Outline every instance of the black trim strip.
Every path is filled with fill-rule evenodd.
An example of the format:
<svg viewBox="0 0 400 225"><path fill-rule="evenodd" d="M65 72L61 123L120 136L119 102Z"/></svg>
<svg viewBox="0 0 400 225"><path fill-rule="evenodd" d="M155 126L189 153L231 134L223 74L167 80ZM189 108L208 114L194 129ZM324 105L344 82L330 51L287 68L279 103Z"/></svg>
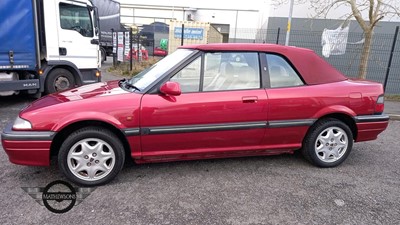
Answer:
<svg viewBox="0 0 400 225"><path fill-rule="evenodd" d="M56 132L48 131L14 131L10 128L12 128L12 124L10 122L3 131L1 135L2 140L15 140L36 141L41 141L45 140L50 141L55 137Z"/></svg>
<svg viewBox="0 0 400 225"><path fill-rule="evenodd" d="M364 116L355 116L354 118L356 122L356 123L369 122L376 122L387 121L389 120L389 116L387 115L366 115Z"/></svg>
<svg viewBox="0 0 400 225"><path fill-rule="evenodd" d="M313 119L306 119L304 120L290 120L270 121L269 123L269 127L272 128L292 127L301 126L311 126L317 120Z"/></svg>
<svg viewBox="0 0 400 225"><path fill-rule="evenodd" d="M147 127L141 128L126 129L122 130L126 136L148 135L169 134L183 133L204 132L220 131L241 130L257 129L266 128L280 128L287 127L306 126L310 126L317 120L313 119L308 119L304 120L287 120L266 122L266 121L235 123L213 124L195 125L173 126Z"/></svg>
<svg viewBox="0 0 400 225"><path fill-rule="evenodd" d="M264 128L268 127L266 122L249 122L247 123L237 123L215 124L200 125L184 126L174 126L156 127L152 127L148 128L147 127L148 131L143 133L141 134L150 134L148 135L156 134L160 134L181 133L204 132L218 131L241 130ZM143 129L144 132L147 129Z"/></svg>
<svg viewBox="0 0 400 225"><path fill-rule="evenodd" d="M129 128L127 129L123 129L122 131L124 132L125 136L136 136L140 134L140 129L138 128Z"/></svg>

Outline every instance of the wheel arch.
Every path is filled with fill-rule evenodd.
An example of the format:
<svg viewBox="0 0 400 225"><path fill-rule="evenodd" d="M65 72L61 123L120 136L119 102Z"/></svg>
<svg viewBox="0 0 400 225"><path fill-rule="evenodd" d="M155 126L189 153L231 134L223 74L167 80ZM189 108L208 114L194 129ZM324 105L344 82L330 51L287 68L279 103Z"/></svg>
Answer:
<svg viewBox="0 0 400 225"><path fill-rule="evenodd" d="M83 84L82 79L81 80L82 75L80 71L75 64L72 63L67 61L59 61L53 62L55 61L49 61L48 63L48 67L44 72L44 79L47 83L48 75L55 69L59 69L57 68L65 69L72 73L72 74L74 77L76 84L80 86L81 85Z"/></svg>
<svg viewBox="0 0 400 225"><path fill-rule="evenodd" d="M358 132L356 123L353 117L345 113L341 113L338 112L334 113L330 113L323 116L318 119L314 122L314 124L322 120L332 118L332 119L336 119L344 123L349 127L352 132L353 138L355 141L357 138L357 134Z"/></svg>
<svg viewBox="0 0 400 225"><path fill-rule="evenodd" d="M87 120L83 121L78 121L70 124L66 126L55 135L52 142L50 150L50 156L54 156L58 155L59 150L66 137L68 137L70 134L79 129L90 126L101 127L109 130L113 132L119 139L123 145L125 154L130 157L131 151L128 141L122 131L111 124L107 123L103 121L95 120Z"/></svg>

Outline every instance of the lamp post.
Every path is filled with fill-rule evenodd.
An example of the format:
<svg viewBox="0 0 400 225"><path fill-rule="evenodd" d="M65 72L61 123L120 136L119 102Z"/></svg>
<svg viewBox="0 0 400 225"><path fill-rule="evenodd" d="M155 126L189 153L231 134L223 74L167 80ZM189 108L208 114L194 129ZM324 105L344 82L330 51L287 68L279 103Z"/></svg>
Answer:
<svg viewBox="0 0 400 225"><path fill-rule="evenodd" d="M289 44L290 34L291 26L292 16L293 10L294 0L290 0L289 17L288 16L287 31L285 45L288 46Z"/></svg>
<svg viewBox="0 0 400 225"><path fill-rule="evenodd" d="M238 12L240 11L236 10L236 14L235 25L235 30L234 37L235 41L234 41L236 44L236 36L237 30L238 16Z"/></svg>

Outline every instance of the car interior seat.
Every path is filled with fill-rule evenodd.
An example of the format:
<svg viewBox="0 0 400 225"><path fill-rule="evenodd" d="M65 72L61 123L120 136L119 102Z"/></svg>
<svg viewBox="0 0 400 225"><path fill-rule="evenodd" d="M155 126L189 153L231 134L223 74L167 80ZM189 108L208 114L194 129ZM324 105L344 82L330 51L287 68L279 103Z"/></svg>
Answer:
<svg viewBox="0 0 400 225"><path fill-rule="evenodd" d="M256 70L249 66L242 66L237 69L237 78L232 83L229 87L228 89L234 90L237 89L250 89L259 88L260 86L259 75Z"/></svg>
<svg viewBox="0 0 400 225"><path fill-rule="evenodd" d="M224 90L226 88L223 88L230 79L230 77L232 77L234 73L234 69L232 65L228 62L225 62L221 63L219 72L215 77L215 78L210 82L211 83L204 88L205 91L220 90Z"/></svg>
<svg viewBox="0 0 400 225"><path fill-rule="evenodd" d="M289 76L286 71L282 66L276 65L271 65L269 70L270 82L271 87L283 87L294 86L295 84L295 80Z"/></svg>

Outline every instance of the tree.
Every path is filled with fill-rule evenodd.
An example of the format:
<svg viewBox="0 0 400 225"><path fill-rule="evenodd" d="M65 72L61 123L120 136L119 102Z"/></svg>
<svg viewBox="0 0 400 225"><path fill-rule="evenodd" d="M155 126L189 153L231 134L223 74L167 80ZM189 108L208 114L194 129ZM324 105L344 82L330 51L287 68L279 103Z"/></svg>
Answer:
<svg viewBox="0 0 400 225"><path fill-rule="evenodd" d="M358 77L362 79L366 79L368 64L374 32L374 30L377 25L384 17L389 19L394 16L400 16L400 0L329 0L331 1L323 0L311 0L307 1L301 0L297 0L296 4L302 4L309 2L311 8L315 13L315 18L320 17L326 17L331 10L341 8L349 8L348 12L344 12L340 16L346 20L353 18L356 20L363 31L365 40L362 51L361 56ZM286 2L289 0L272 0L276 4L281 4Z"/></svg>

